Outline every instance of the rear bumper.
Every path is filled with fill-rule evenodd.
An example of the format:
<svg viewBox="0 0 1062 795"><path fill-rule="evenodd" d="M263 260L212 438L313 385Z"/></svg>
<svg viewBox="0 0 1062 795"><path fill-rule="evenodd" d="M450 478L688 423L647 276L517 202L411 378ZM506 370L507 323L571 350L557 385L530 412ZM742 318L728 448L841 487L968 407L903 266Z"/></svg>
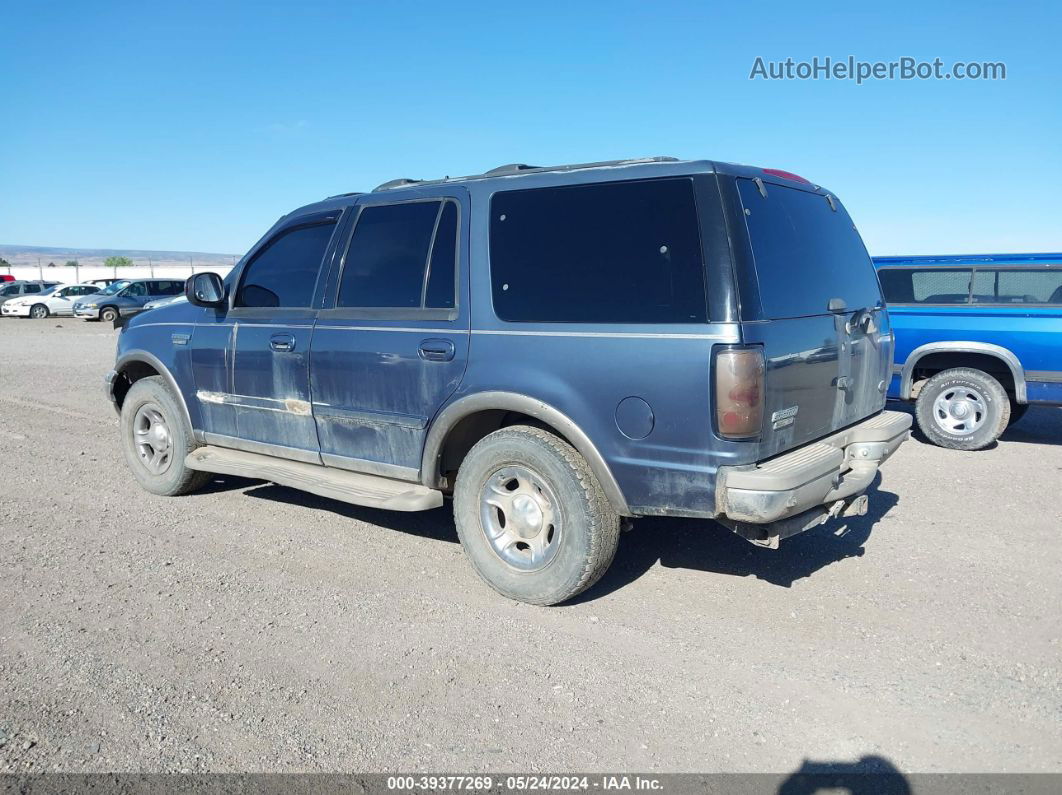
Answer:
<svg viewBox="0 0 1062 795"><path fill-rule="evenodd" d="M873 481L878 469L908 437L912 418L904 412L885 411L850 428L772 459L752 465L720 468L716 493L718 514L722 522L751 540L771 540L800 532L842 512L865 512L865 500L858 499ZM773 524L777 527L747 527Z"/></svg>

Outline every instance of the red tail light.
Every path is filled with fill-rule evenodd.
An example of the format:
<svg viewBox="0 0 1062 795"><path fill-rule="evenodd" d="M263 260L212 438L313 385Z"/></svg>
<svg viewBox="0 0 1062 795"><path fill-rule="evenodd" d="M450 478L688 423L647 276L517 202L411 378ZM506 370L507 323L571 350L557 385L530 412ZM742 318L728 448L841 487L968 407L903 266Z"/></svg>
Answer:
<svg viewBox="0 0 1062 795"><path fill-rule="evenodd" d="M748 439L758 436L761 430L763 411L765 363L761 347L717 349L714 369L716 426L720 436L729 439Z"/></svg>

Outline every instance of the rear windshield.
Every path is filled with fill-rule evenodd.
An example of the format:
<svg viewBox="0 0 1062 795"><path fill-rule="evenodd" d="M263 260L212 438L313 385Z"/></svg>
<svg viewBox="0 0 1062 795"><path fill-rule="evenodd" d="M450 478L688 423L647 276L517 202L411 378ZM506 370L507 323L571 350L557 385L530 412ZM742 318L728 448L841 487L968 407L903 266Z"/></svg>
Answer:
<svg viewBox="0 0 1062 795"><path fill-rule="evenodd" d="M658 323L706 322L704 268L692 182L687 178L543 188L495 193L491 200L490 263L494 310L500 319L513 322Z"/></svg>
<svg viewBox="0 0 1062 795"><path fill-rule="evenodd" d="M825 314L831 299L841 298L850 310L876 306L882 298L872 262L860 237L844 208L834 199L835 211L823 195L772 184L765 184L766 199L752 180L742 178L737 180L753 250L763 313L770 319Z"/></svg>

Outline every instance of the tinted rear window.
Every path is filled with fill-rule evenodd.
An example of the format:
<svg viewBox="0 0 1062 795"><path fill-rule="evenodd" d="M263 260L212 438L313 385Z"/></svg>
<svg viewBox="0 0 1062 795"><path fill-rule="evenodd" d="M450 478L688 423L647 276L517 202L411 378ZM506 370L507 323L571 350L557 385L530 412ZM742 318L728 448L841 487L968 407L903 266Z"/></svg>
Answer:
<svg viewBox="0 0 1062 795"><path fill-rule="evenodd" d="M893 304L962 304L967 302L970 288L971 269L885 269L878 272L886 302Z"/></svg>
<svg viewBox="0 0 1062 795"><path fill-rule="evenodd" d="M874 306L880 301L880 292L873 265L862 241L845 209L835 200L836 212L823 195L772 184L766 184L767 198L763 197L753 180L737 179L753 250L763 313L770 318L796 317L826 313L830 299L837 298L844 300L850 310Z"/></svg>
<svg viewBox="0 0 1062 795"><path fill-rule="evenodd" d="M493 301L496 314L505 321L615 323L682 323L706 321L704 270L692 183L689 179L669 179L498 192L491 201L490 254Z"/></svg>

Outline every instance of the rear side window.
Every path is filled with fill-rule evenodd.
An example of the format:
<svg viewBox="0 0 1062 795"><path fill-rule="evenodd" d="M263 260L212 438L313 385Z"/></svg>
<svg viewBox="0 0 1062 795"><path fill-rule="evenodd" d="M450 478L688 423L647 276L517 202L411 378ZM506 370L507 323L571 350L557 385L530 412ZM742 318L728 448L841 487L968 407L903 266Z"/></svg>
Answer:
<svg viewBox="0 0 1062 795"><path fill-rule="evenodd" d="M500 320L528 322L673 323L705 322L707 318L703 262L692 183L689 179L670 179L497 192L491 200L490 239L490 263L494 309Z"/></svg>
<svg viewBox="0 0 1062 795"><path fill-rule="evenodd" d="M455 273L457 230L457 204L453 201L417 201L365 207L360 213L346 253L336 307L381 308L451 308L455 306Z"/></svg>
<svg viewBox="0 0 1062 795"><path fill-rule="evenodd" d="M978 303L1023 304L1062 304L1062 270L1040 270L1000 269L998 270L978 270L975 279L974 300Z"/></svg>
<svg viewBox="0 0 1062 795"><path fill-rule="evenodd" d="M843 206L834 200L835 211L823 195L773 184L765 185L766 198L752 180L739 178L737 182L753 251L763 313L770 319L825 314L831 299L841 298L850 310L876 306L881 297L873 264L859 235Z"/></svg>
<svg viewBox="0 0 1062 795"><path fill-rule="evenodd" d="M336 222L331 220L321 223L296 227L282 232L268 243L247 266L242 276L235 303L236 307L258 307L301 308L311 306L319 270Z"/></svg>
<svg viewBox="0 0 1062 795"><path fill-rule="evenodd" d="M924 270L902 269L886 269L879 272L879 277L886 301L892 304L967 304L970 287L971 269L928 269Z"/></svg>

